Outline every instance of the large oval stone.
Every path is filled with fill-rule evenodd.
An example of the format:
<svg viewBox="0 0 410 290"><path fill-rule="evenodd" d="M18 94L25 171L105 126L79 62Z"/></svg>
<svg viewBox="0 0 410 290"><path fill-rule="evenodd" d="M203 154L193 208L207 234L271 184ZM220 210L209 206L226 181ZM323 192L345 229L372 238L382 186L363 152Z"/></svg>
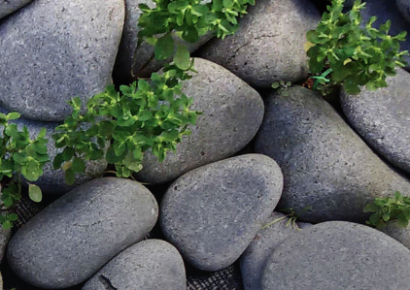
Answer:
<svg viewBox="0 0 410 290"><path fill-rule="evenodd" d="M79 96L85 101L96 93L100 93L111 81L111 75L121 37L124 20L124 0L108 0L102 5L100 0L53 0L36 0L30 5L20 10L3 21L0 26L0 49L1 53L0 64L0 104L8 109L20 112L27 118L46 121L61 121L70 114L71 108L67 103L72 97Z"/></svg>
<svg viewBox="0 0 410 290"><path fill-rule="evenodd" d="M283 172L285 180L284 190L281 201L281 208L293 208L297 213L301 213L301 218L306 221L317 222L332 220L363 221L368 217L363 211L366 204L372 202L374 198L394 194L395 190L410 195L410 182L380 159L367 145L346 123L342 118L322 97L307 89L299 86L295 86L288 89L288 96L276 93L269 95L266 100L266 115L256 140L255 145L256 152L268 155L277 161Z"/></svg>
<svg viewBox="0 0 410 290"><path fill-rule="evenodd" d="M47 289L54 289L67 288L83 282L89 278L116 255L129 246L143 239L156 223L158 212L158 207L155 199L148 189L136 182L130 180L117 178L100 178L89 182L74 189L50 205L17 231L10 242L8 250L8 262L13 271L23 280L35 286Z"/></svg>
<svg viewBox="0 0 410 290"><path fill-rule="evenodd" d="M343 110L349 122L369 145L384 157L396 166L410 173L410 99L408 93L410 89L410 74L402 69L398 69L396 76L387 78L388 87L379 89L376 91L370 91L364 88L359 95L347 95L343 90L341 96L341 102Z"/></svg>
<svg viewBox="0 0 410 290"><path fill-rule="evenodd" d="M235 262L245 250L272 212L278 202L281 195L283 183L283 177L280 169L274 160L266 156L257 154L247 154L210 164L189 172L173 183L167 191L162 202L160 223L167 240L176 246L186 260L194 266L204 271L216 271L227 267Z"/></svg>
<svg viewBox="0 0 410 290"><path fill-rule="evenodd" d="M195 168L223 159L230 157L245 147L255 136L263 119L264 109L263 100L257 92L243 81L219 65L196 57L194 69L199 73L193 75L193 78L184 82L183 91L186 95L193 98L192 109L203 112L198 119L196 125L191 127L192 135L184 137L181 143L177 145L177 153L169 153L163 163L159 163L156 157L149 152L144 155L143 170L136 176L141 180L152 184L156 184L174 180L183 174Z"/></svg>
<svg viewBox="0 0 410 290"><path fill-rule="evenodd" d="M287 290L292 289L315 290L322 289L343 290L352 289L391 290L408 290L410 282L410 251L399 243L381 232L366 226L339 221L322 223L304 230L287 238L285 242L276 247L265 268L262 281L262 290Z"/></svg>
<svg viewBox="0 0 410 290"><path fill-rule="evenodd" d="M309 0L257 0L255 6L248 7L248 12L240 21L239 29L234 35L228 36L224 39L213 39L201 49L200 56L223 66L253 86L260 87L270 87L273 82L281 80L295 82L301 81L307 78L309 70L307 66L307 58L304 46L306 42L306 33L310 30L315 29L320 19L320 15L314 4Z"/></svg>
<svg viewBox="0 0 410 290"><path fill-rule="evenodd" d="M10 14L33 1L31 0L2 0L4 1L0 1L0 19Z"/></svg>
<svg viewBox="0 0 410 290"><path fill-rule="evenodd" d="M90 280L86 283L82 290L105 290L109 289L144 290L164 289L169 290L182 290L186 289L186 277L184 263L181 256L176 248L164 241L158 240L147 240L138 243L128 248L122 252L112 260Z"/></svg>

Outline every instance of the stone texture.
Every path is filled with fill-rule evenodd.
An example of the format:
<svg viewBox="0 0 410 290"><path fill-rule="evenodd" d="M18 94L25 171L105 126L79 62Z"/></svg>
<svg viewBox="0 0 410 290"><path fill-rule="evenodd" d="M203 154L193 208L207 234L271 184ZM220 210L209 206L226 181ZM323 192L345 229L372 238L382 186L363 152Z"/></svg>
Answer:
<svg viewBox="0 0 410 290"><path fill-rule="evenodd" d="M124 20L124 0L106 0L102 6L100 0L72 0L68 2L64 0L36 0L32 4L17 12L3 21L0 26L0 49L1 53L0 64L0 104L8 109L22 113L26 118L45 121L61 121L70 114L71 108L67 103L72 97L80 96L84 102L93 95L102 91L111 81L111 75L121 37Z"/></svg>
<svg viewBox="0 0 410 290"><path fill-rule="evenodd" d="M213 39L201 49L200 56L220 64L253 86L260 87L270 87L273 82L281 80L295 82L304 80L308 77L307 57L304 48L307 31L314 29L320 20L320 15L313 3L309 0L261 0L256 2L255 6L248 8L248 13L240 21L240 27L235 34L224 39Z"/></svg>
<svg viewBox="0 0 410 290"><path fill-rule="evenodd" d="M283 172L285 180L284 190L280 206L284 208L293 208L297 213L301 213L301 219L310 222L318 222L331 220L364 221L368 215L363 212L364 206L376 197L390 196L396 191L410 193L410 182L381 160L345 122L331 106L318 95L307 89L299 86L295 86L288 89L289 97L273 93L267 97L265 117L255 142L255 151L270 156L277 161Z"/></svg>
<svg viewBox="0 0 410 290"><path fill-rule="evenodd" d="M143 43L137 51L138 37L137 35L140 30L137 24L139 18L142 13L138 6L140 4L145 4L151 7L155 6L154 2L150 0L125 0L126 11L125 24L122 39L113 73L115 78L118 82L126 84L134 81L136 75L141 76L148 77L151 73L159 70L163 66L165 62L150 59L154 52L154 47L147 43ZM193 52L205 43L211 38L211 35L204 35L197 43L188 43L175 36L174 40L187 46L189 51ZM171 60L170 58L167 62Z"/></svg>
<svg viewBox="0 0 410 290"><path fill-rule="evenodd" d="M177 145L177 154L169 153L163 163L159 163L156 157L149 153L145 154L143 164L144 168L137 176L139 180L153 184L161 183L173 180L192 169L223 159L230 157L245 147L255 136L263 119L264 107L262 99L258 93L244 82L222 67L206 60L195 58L195 64L194 68L199 74L194 74L193 78L184 82L183 92L188 96L193 98L193 109L204 113L198 119L196 125L191 127L192 135L183 138L183 142Z"/></svg>
<svg viewBox="0 0 410 290"><path fill-rule="evenodd" d="M154 196L142 185L132 180L113 178L102 178L93 180L74 189L50 205L17 231L10 242L8 250L8 261L11 268L19 277L28 283L41 288L50 289L68 288L83 282L89 278L116 255L129 246L143 239L156 223L158 212L158 207Z"/></svg>
<svg viewBox="0 0 410 290"><path fill-rule="evenodd" d="M109 289L144 290L152 290L156 289L167 290L182 290L186 289L186 277L184 263L181 256L175 247L165 241L157 240L147 240L136 244L128 248L122 252L112 260L90 280L85 285L81 290L105 290ZM111 288L107 287L108 284Z"/></svg>
<svg viewBox="0 0 410 290"><path fill-rule="evenodd" d="M11 230L5 230L0 224L0 263L1 263L5 253L6 248L11 236Z"/></svg>
<svg viewBox="0 0 410 290"><path fill-rule="evenodd" d="M283 184L283 177L280 169L274 161L269 157L257 154L247 154L210 164L189 172L173 183L167 191L162 202L160 223L167 240L177 247L187 262L191 263L196 268L207 271L216 271L227 267L234 263L246 249L272 212L280 198Z"/></svg>
<svg viewBox="0 0 410 290"><path fill-rule="evenodd" d="M410 1L408 0L396 0L397 7L398 9L407 21L410 21Z"/></svg>
<svg viewBox="0 0 410 290"><path fill-rule="evenodd" d="M385 227L379 230L396 240L402 244L406 247L410 249L410 227L404 228L394 223L390 223Z"/></svg>
<svg viewBox="0 0 410 290"><path fill-rule="evenodd" d="M344 112L349 122L367 143L380 154L396 166L410 173L410 150L409 146L410 140L410 101L408 94L410 87L410 73L398 68L396 76L387 79L388 87L380 89L376 91L368 91L364 87L359 95L348 95L342 91L341 98L341 104Z"/></svg>
<svg viewBox="0 0 410 290"><path fill-rule="evenodd" d="M339 222L327 222L309 228L287 238L285 242L279 245L269 259L263 275L262 290L294 290L298 289L309 290L327 289L340 290L364 289L369 290L408 290L410 281L410 251L402 245L381 232L365 226L351 223L337 221Z"/></svg>
<svg viewBox="0 0 410 290"><path fill-rule="evenodd" d="M245 290L262 290L261 279L262 281L262 274L268 259L277 246L283 242L288 236L296 232L300 231L300 229L295 228L290 225L286 225L290 219L283 214L277 212L273 212L270 218L266 221L266 225L276 220L278 221L265 229L261 229L255 237L242 256L240 260L240 264Z"/></svg>
<svg viewBox="0 0 410 290"><path fill-rule="evenodd" d="M12 13L33 1L31 0L0 0L0 19Z"/></svg>

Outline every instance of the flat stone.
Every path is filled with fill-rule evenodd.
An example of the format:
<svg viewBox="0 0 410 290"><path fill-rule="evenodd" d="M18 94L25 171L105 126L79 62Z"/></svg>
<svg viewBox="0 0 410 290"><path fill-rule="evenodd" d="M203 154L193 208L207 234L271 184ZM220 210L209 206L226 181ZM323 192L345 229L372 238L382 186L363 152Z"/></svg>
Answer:
<svg viewBox="0 0 410 290"><path fill-rule="evenodd" d="M67 288L84 282L93 275L110 260L126 248L143 239L156 223L158 212L158 206L154 197L149 190L135 181L117 178L99 178L78 187L63 196L38 214L20 229L16 233L10 241L8 249L8 263L17 276L26 282L37 287L49 289Z"/></svg>
<svg viewBox="0 0 410 290"><path fill-rule="evenodd" d="M396 76L387 78L388 87L379 89L376 91L368 91L364 87L359 95L347 95L343 90L341 93L341 104L344 112L349 122L361 136L371 147L396 166L410 173L410 150L409 146L410 140L410 100L407 95L410 89L410 74L404 70L398 68Z"/></svg>
<svg viewBox="0 0 410 290"><path fill-rule="evenodd" d="M31 0L1 0L0 3L0 19L14 12L23 7L33 1Z"/></svg>
<svg viewBox="0 0 410 290"><path fill-rule="evenodd" d="M10 239L11 235L11 230L5 230L0 224L0 263L1 263L5 253L7 245Z"/></svg>
<svg viewBox="0 0 410 290"><path fill-rule="evenodd" d="M285 242L276 247L268 261L263 274L262 285L262 290L283 290L298 289L309 290L328 289L337 290L356 289L389 290L408 290L410 282L410 251L399 243L381 232L366 226L345 222L338 221L319 224L304 230L287 238Z"/></svg>
<svg viewBox="0 0 410 290"><path fill-rule="evenodd" d="M121 37L124 20L124 0L106 0L102 6L100 0L72 0L68 2L64 0L36 0L30 5L18 11L11 17L6 18L0 25L0 49L1 53L0 64L0 104L9 110L17 111L30 119L46 121L62 121L70 114L71 108L67 103L72 97L79 96L84 102L95 94L102 92L111 81L111 76Z"/></svg>
<svg viewBox="0 0 410 290"><path fill-rule="evenodd" d="M244 286L244 290L261 290L262 273L265 268L267 260L278 245L285 241L288 236L301 230L290 225L292 224L287 225L290 219L283 214L277 212L273 212L270 218L266 221L266 225L275 221L278 221L266 228L260 230L241 257L240 264Z"/></svg>
<svg viewBox="0 0 410 290"><path fill-rule="evenodd" d="M299 86L295 86L288 89L289 97L274 93L266 97L266 105L265 118L255 142L255 151L270 156L277 161L283 172L285 180L284 190L280 204L280 208L293 208L300 216L301 220L314 223L331 220L341 220L363 222L369 217L363 211L365 205L373 201L375 197L390 196L396 191L410 194L410 185L409 181L379 158L355 132L351 129L337 112L322 97L307 89Z"/></svg>
<svg viewBox="0 0 410 290"><path fill-rule="evenodd" d="M314 4L309 0L259 0L256 5L248 8L248 12L240 21L240 26L235 34L224 39L213 39L201 49L199 56L220 64L254 87L270 87L273 82L278 80L296 82L305 80L308 75L307 58L304 46L307 40L306 33L310 30L315 29L320 19L320 14Z"/></svg>
<svg viewBox="0 0 410 290"><path fill-rule="evenodd" d="M186 277L184 263L177 249L167 242L159 240L147 240L138 243L128 248L122 252L112 260L90 280L86 283L82 290L99 290L116 289L139 290L152 290L156 289L177 290L181 290L186 289Z"/></svg>
<svg viewBox="0 0 410 290"><path fill-rule="evenodd" d="M162 68L164 64L171 61L171 59L164 61L159 61L151 58L154 52L154 46L144 42L137 51L138 37L137 35L140 30L137 24L140 16L142 13L138 6L140 4L145 4L152 8L156 6L152 0L125 0L126 12L125 22L123 34L118 54L113 73L115 79L121 83L127 84L133 82L136 78L136 76L149 77L152 72L155 72ZM190 43L183 41L177 36L173 37L175 42L184 44L188 49L192 53L209 40L213 35L207 34L200 38L198 42L194 43Z"/></svg>
<svg viewBox="0 0 410 290"><path fill-rule="evenodd" d="M160 223L165 236L181 253L185 260L200 270L209 271L216 271L226 268L235 262L250 244L260 228L264 225L278 202L282 192L283 178L281 171L276 162L269 157L257 154L246 154L207 165L187 173L172 184L167 191L162 202Z"/></svg>
<svg viewBox="0 0 410 290"><path fill-rule="evenodd" d="M199 117L195 126L191 126L192 134L183 138L182 143L178 144L176 153L169 152L163 163L158 162L156 157L149 152L144 155L143 170L136 175L138 179L152 184L156 184L174 180L183 174L191 170L210 163L230 157L245 147L255 136L263 119L264 109L263 100L257 92L243 81L222 67L209 61L195 57L195 64L194 68L199 74L193 74L193 78L184 82L183 91L187 96L193 98L192 109L203 112Z"/></svg>

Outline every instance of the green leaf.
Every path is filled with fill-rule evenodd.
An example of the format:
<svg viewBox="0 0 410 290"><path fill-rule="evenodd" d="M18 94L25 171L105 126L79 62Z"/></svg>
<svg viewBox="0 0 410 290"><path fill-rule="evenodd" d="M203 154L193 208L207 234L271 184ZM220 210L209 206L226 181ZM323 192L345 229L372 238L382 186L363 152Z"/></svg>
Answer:
<svg viewBox="0 0 410 290"><path fill-rule="evenodd" d="M56 170L61 168L61 166L64 162L63 154L61 153L60 153L56 155L53 162L53 168Z"/></svg>
<svg viewBox="0 0 410 290"><path fill-rule="evenodd" d="M12 112L8 114L7 115L6 119L9 120L15 120L20 118L21 116L21 114L16 112Z"/></svg>
<svg viewBox="0 0 410 290"><path fill-rule="evenodd" d="M174 42L172 36L169 34L167 34L157 40L155 47L155 58L159 60L164 60L172 56L172 55L174 51Z"/></svg>
<svg viewBox="0 0 410 290"><path fill-rule="evenodd" d="M76 173L81 173L85 171L85 163L83 159L75 157L73 161L71 166L72 170Z"/></svg>
<svg viewBox="0 0 410 290"><path fill-rule="evenodd" d="M73 172L72 168L70 168L65 171L65 180L67 184L68 185L72 185L74 184L76 180L76 176L74 170Z"/></svg>
<svg viewBox="0 0 410 290"><path fill-rule="evenodd" d="M37 185L33 184L29 184L29 196L32 201L37 202L37 203L42 201L42 192L40 188Z"/></svg>
<svg viewBox="0 0 410 290"><path fill-rule="evenodd" d="M181 69L184 70L190 69L189 68L191 64L190 58L190 54L186 46L182 44L178 44L177 47L176 53L173 60L176 66Z"/></svg>

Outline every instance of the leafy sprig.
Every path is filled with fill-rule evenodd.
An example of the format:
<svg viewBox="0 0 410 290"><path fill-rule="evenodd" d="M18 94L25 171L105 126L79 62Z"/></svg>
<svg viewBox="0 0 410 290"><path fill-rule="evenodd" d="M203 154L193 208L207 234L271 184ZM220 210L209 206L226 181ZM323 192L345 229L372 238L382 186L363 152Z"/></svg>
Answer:
<svg viewBox="0 0 410 290"><path fill-rule="evenodd" d="M361 12L365 7L366 3L361 3L361 0L356 0L353 7L348 13L343 13L344 0L333 0L331 5L327 7L328 11L324 13L321 21L316 29L307 33L308 45L307 54L309 58L309 67L315 81L315 87L325 95L331 92L335 86L343 84L347 94L360 94L360 86L365 86L370 90L387 87L386 78L396 74L395 67L403 67L407 65L403 56L408 55L408 51L400 51L400 42L405 41L406 33L405 31L395 36L390 35L391 22L389 20L378 29L372 26L377 19L374 15L362 29L361 27L362 19Z"/></svg>
<svg viewBox="0 0 410 290"><path fill-rule="evenodd" d="M374 202L368 204L363 211L372 213L366 223L375 227L379 229L384 227L392 223L396 223L402 227L407 227L409 223L410 217L410 197L402 196L400 192L395 192L394 198L389 197L375 198Z"/></svg>

